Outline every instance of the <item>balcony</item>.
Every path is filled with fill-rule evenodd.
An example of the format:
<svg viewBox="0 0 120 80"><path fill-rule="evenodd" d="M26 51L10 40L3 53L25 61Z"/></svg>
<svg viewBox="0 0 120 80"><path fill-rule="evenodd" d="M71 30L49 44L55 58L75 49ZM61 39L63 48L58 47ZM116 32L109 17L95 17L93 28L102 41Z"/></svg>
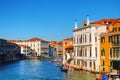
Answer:
<svg viewBox="0 0 120 80"><path fill-rule="evenodd" d="M111 60L120 60L120 57L110 57Z"/></svg>
<svg viewBox="0 0 120 80"><path fill-rule="evenodd" d="M114 41L116 42L112 42L112 46L120 46L120 41Z"/></svg>
<svg viewBox="0 0 120 80"><path fill-rule="evenodd" d="M87 42L85 43L79 43L73 45L75 46L89 46L93 44L91 42Z"/></svg>
<svg viewBox="0 0 120 80"><path fill-rule="evenodd" d="M85 57L86 60L90 60L92 58L89 57Z"/></svg>
<svg viewBox="0 0 120 80"><path fill-rule="evenodd" d="M86 59L84 57L76 56L73 57L76 59L82 59L80 60Z"/></svg>
<svg viewBox="0 0 120 80"><path fill-rule="evenodd" d="M94 57L90 57L90 60L96 60L98 58Z"/></svg>

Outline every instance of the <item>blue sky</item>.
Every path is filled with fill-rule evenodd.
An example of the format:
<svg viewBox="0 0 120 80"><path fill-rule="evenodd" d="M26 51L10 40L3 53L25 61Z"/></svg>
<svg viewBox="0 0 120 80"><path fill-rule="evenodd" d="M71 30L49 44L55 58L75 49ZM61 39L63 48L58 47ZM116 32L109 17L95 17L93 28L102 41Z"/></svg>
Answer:
<svg viewBox="0 0 120 80"><path fill-rule="evenodd" d="M81 21L86 19L86 16L88 13L91 21L99 20L105 18L120 18L120 0L0 0L0 38L9 39L9 40L12 39L18 40L17 39L25 40L23 39L29 39L34 37L38 37L49 41L53 40L57 40L59 41L65 39L63 38L68 38L73 36L74 22L76 18L78 22L78 26L81 26Z"/></svg>

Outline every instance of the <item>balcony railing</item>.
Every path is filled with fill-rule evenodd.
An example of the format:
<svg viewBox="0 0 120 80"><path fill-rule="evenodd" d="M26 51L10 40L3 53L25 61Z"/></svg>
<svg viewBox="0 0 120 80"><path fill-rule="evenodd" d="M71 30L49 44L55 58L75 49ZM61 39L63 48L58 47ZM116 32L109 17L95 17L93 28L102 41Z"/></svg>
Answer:
<svg viewBox="0 0 120 80"><path fill-rule="evenodd" d="M120 57L110 57L111 60L120 60Z"/></svg>
<svg viewBox="0 0 120 80"><path fill-rule="evenodd" d="M83 43L77 43L73 45L75 46L80 46L89 45L93 44L90 42L87 42Z"/></svg>
<svg viewBox="0 0 120 80"><path fill-rule="evenodd" d="M115 46L118 45L120 46L120 41L116 41L112 42L113 47L115 44Z"/></svg>

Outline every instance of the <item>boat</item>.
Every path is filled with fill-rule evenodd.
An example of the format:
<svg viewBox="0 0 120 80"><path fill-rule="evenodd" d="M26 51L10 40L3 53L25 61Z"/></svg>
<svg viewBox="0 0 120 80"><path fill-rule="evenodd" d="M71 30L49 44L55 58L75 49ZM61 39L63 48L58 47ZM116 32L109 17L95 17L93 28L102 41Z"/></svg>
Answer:
<svg viewBox="0 0 120 80"><path fill-rule="evenodd" d="M64 67L64 66L59 63L58 62L56 66L59 67L62 72L66 72L67 74L68 69Z"/></svg>
<svg viewBox="0 0 120 80"><path fill-rule="evenodd" d="M64 67L60 67L60 68L62 72L66 72L67 74L68 69Z"/></svg>

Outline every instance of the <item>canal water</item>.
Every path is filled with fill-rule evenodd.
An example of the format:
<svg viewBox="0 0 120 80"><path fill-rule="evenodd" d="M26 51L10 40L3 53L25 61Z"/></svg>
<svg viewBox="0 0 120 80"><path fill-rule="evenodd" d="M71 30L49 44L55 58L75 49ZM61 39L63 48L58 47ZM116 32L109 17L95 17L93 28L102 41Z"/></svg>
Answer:
<svg viewBox="0 0 120 80"><path fill-rule="evenodd" d="M19 61L15 63L2 65L0 67L0 80L95 80L96 76L96 75L86 72L75 71L71 71L67 73L61 72L59 68L59 67L56 66L55 63L47 61L31 60L21 60L23 61Z"/></svg>

